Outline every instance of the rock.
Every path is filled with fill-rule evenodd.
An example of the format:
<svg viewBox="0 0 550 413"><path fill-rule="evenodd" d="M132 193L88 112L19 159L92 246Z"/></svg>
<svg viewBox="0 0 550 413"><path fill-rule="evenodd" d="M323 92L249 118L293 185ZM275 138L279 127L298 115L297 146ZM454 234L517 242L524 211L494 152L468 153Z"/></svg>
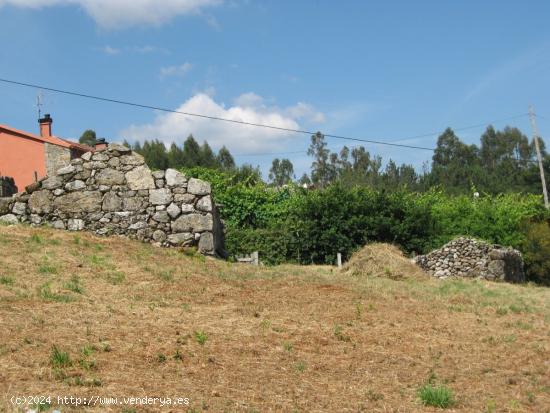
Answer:
<svg viewBox="0 0 550 413"><path fill-rule="evenodd" d="M106 153L102 152L95 152L92 156L92 160L95 161L101 161L105 162L109 160L110 159L108 155Z"/></svg>
<svg viewBox="0 0 550 413"><path fill-rule="evenodd" d="M171 203L167 208L166 210L168 214L169 214L171 218L175 218L180 214L181 210L175 203Z"/></svg>
<svg viewBox="0 0 550 413"><path fill-rule="evenodd" d="M150 170L147 166L143 165L135 168L125 173L126 179L128 186L131 190L137 190L154 189L155 185L153 177Z"/></svg>
<svg viewBox="0 0 550 413"><path fill-rule="evenodd" d="M165 241L167 237L165 233L163 231L159 230L155 230L152 235L153 240L157 242L161 242L161 243Z"/></svg>
<svg viewBox="0 0 550 413"><path fill-rule="evenodd" d="M197 202L196 206L198 210L208 212L212 211L212 206L211 197L209 196L205 196L200 199Z"/></svg>
<svg viewBox="0 0 550 413"><path fill-rule="evenodd" d="M118 157L114 157L108 160L107 164L109 167L117 169L119 167L120 163L120 161Z"/></svg>
<svg viewBox="0 0 550 413"><path fill-rule="evenodd" d="M61 220L57 220L52 223L52 227L56 229L65 229L65 223Z"/></svg>
<svg viewBox="0 0 550 413"><path fill-rule="evenodd" d="M35 214L31 214L30 219L31 223L35 225L39 225L42 221L41 217L39 215Z"/></svg>
<svg viewBox="0 0 550 413"><path fill-rule="evenodd" d="M162 179L156 179L155 182L155 187L158 188L163 188L164 186L164 180Z"/></svg>
<svg viewBox="0 0 550 413"><path fill-rule="evenodd" d="M110 143L112 144L109 144L107 149L106 151L113 154L114 156L118 156L120 154L127 154L131 152L131 149L126 146L120 144L114 143Z"/></svg>
<svg viewBox="0 0 550 413"><path fill-rule="evenodd" d="M190 213L195 211L193 204L182 204L181 207L181 213L183 214Z"/></svg>
<svg viewBox="0 0 550 413"><path fill-rule="evenodd" d="M149 195L149 202L153 205L166 205L172 202L173 197L171 191L167 188L162 188L160 189L154 189L150 190Z"/></svg>
<svg viewBox="0 0 550 413"><path fill-rule="evenodd" d="M121 198L115 193L113 192L106 192L103 198L102 206L101 210L108 212L120 211L122 208L123 202Z"/></svg>
<svg viewBox="0 0 550 413"><path fill-rule="evenodd" d="M54 175L56 176L49 177L43 180L40 186L44 189L54 189L58 188L62 186L64 182L62 177L60 176Z"/></svg>
<svg viewBox="0 0 550 413"><path fill-rule="evenodd" d="M0 216L0 223L4 224L13 225L18 223L19 221L16 215L12 214L8 214Z"/></svg>
<svg viewBox="0 0 550 413"><path fill-rule="evenodd" d="M147 223L142 221L139 221L129 226L129 229L132 230L137 230L147 228Z"/></svg>
<svg viewBox="0 0 550 413"><path fill-rule="evenodd" d="M0 215L8 214L11 210L10 208L12 203L11 198L0 198Z"/></svg>
<svg viewBox="0 0 550 413"><path fill-rule="evenodd" d="M69 214L74 213L97 212L101 209L102 201L102 194L98 191L83 191L81 192L73 192L57 197L54 201L54 207L61 212Z"/></svg>
<svg viewBox="0 0 550 413"><path fill-rule="evenodd" d="M205 195L210 194L211 190L210 184L207 182L198 179L192 178L190 178L187 185L187 192L191 194L198 195Z"/></svg>
<svg viewBox="0 0 550 413"><path fill-rule="evenodd" d="M193 231L200 232L207 231L211 231L213 228L213 222L211 214L204 215L194 213L181 216L171 223L172 233L179 233Z"/></svg>
<svg viewBox="0 0 550 413"><path fill-rule="evenodd" d="M187 183L187 179L186 179L185 175L174 169L167 169L165 172L165 176L166 184L171 187L180 186L181 186Z"/></svg>
<svg viewBox="0 0 550 413"><path fill-rule="evenodd" d="M83 220L81 219L71 219L73 218L69 219L67 225L67 229L71 231L79 231L84 229L85 225Z"/></svg>
<svg viewBox="0 0 550 413"><path fill-rule="evenodd" d="M214 241L213 234L210 232L205 232L201 234L198 246L199 252L207 254L213 254L214 252Z"/></svg>
<svg viewBox="0 0 550 413"><path fill-rule="evenodd" d="M188 204L192 204L196 198L195 195L186 193L187 194L175 194L174 197L174 201L180 203Z"/></svg>
<svg viewBox="0 0 550 413"><path fill-rule="evenodd" d="M27 212L26 211L27 204L23 202L15 202L15 203L12 209L12 212L17 215L23 215Z"/></svg>
<svg viewBox="0 0 550 413"><path fill-rule="evenodd" d="M124 198L123 200L123 204L122 209L128 211L139 211L143 209L145 203L144 202L142 198L138 197L133 197L129 198Z"/></svg>
<svg viewBox="0 0 550 413"><path fill-rule="evenodd" d="M157 171L153 171L152 174L155 179L163 179L165 176L165 171L161 170L155 170Z"/></svg>
<svg viewBox="0 0 550 413"><path fill-rule="evenodd" d="M69 165L57 170L56 175L65 175L70 174L75 172L76 170L75 166L71 165Z"/></svg>
<svg viewBox="0 0 550 413"><path fill-rule="evenodd" d="M65 189L68 191L74 191L78 190L83 189L87 186L86 185L83 181L79 180L75 180L70 182L65 185Z"/></svg>
<svg viewBox="0 0 550 413"><path fill-rule="evenodd" d="M53 196L51 192L47 190L42 190L33 192L30 197L28 203L31 213L40 214L46 214L52 212L53 208Z"/></svg>
<svg viewBox="0 0 550 413"><path fill-rule="evenodd" d="M177 233L168 235L167 240L170 244L179 246L180 245L185 245L190 243L194 241L194 237L192 233L186 232L182 232L184 233Z"/></svg>
<svg viewBox="0 0 550 413"><path fill-rule="evenodd" d="M98 172L95 176L96 183L99 185L106 185L110 186L115 185L123 185L125 182L125 175L121 172L115 169L109 168L105 168Z"/></svg>
<svg viewBox="0 0 550 413"><path fill-rule="evenodd" d="M139 166L144 164L145 162L143 156L140 155L134 152L133 153L128 155L124 155L120 157L120 162L122 165Z"/></svg>
<svg viewBox="0 0 550 413"><path fill-rule="evenodd" d="M157 211L153 216L153 220L164 223L170 222L170 217L166 211Z"/></svg>
<svg viewBox="0 0 550 413"><path fill-rule="evenodd" d="M92 152L88 152L84 153L81 157L82 159L86 161L90 161L93 154Z"/></svg>

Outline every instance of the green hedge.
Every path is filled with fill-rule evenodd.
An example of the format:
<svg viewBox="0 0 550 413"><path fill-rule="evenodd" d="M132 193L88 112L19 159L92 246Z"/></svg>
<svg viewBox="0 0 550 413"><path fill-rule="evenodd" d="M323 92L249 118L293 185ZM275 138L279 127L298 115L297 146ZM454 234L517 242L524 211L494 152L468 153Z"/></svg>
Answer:
<svg viewBox="0 0 550 413"><path fill-rule="evenodd" d="M439 247L458 235L470 236L522 250L525 254L528 278L540 281L548 269L545 235L547 230L545 226L533 226L549 217L540 196L519 194L468 196L449 196L441 190L434 189L424 193L378 191L365 187L350 188L334 185L326 189L309 191L295 186L277 189L255 180L253 175L248 179L237 174L194 167L185 174L210 181L216 202L223 204L221 214L226 226L226 248L231 255L242 254L259 251L262 261L268 265L286 262L313 263L334 263L337 251L346 259L357 249L369 242L386 242L398 244L405 252L424 253Z"/></svg>

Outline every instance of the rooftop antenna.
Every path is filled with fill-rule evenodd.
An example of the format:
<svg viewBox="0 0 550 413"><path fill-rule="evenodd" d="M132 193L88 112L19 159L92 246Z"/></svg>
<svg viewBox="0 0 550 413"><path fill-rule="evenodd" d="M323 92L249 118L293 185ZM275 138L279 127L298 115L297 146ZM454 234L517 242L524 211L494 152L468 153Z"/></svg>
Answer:
<svg viewBox="0 0 550 413"><path fill-rule="evenodd" d="M36 105L38 110L38 119L41 119L41 108L43 105L43 94L41 90L37 93L37 101Z"/></svg>

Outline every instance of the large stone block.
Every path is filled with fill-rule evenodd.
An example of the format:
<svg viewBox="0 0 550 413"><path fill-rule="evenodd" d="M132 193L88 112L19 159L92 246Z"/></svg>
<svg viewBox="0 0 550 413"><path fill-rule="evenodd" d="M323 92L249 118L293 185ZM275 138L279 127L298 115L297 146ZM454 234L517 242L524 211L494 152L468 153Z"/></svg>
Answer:
<svg viewBox="0 0 550 413"><path fill-rule="evenodd" d="M122 200L116 193L112 192L108 192L103 196L102 210L108 212L120 211L122 208L123 202Z"/></svg>
<svg viewBox="0 0 550 413"><path fill-rule="evenodd" d="M41 191L36 191L31 194L28 203L31 213L42 214L51 213L53 209L53 197L52 193L48 190L39 190Z"/></svg>
<svg viewBox="0 0 550 413"><path fill-rule="evenodd" d="M181 186L187 183L187 179L186 179L185 175L174 169L167 169L165 172L165 176L166 184L171 187L180 186Z"/></svg>
<svg viewBox="0 0 550 413"><path fill-rule="evenodd" d="M194 213L196 214L191 214L183 215L171 223L172 233L192 232L213 231L213 222L212 215L203 215Z"/></svg>
<svg viewBox="0 0 550 413"><path fill-rule="evenodd" d="M155 189L155 183L153 177L149 168L145 165L141 165L134 168L126 173L126 179L128 187L132 190L138 190Z"/></svg>
<svg viewBox="0 0 550 413"><path fill-rule="evenodd" d="M54 175L43 180L41 185L43 189L54 189L58 188L62 186L64 182L62 177L60 176Z"/></svg>
<svg viewBox="0 0 550 413"><path fill-rule="evenodd" d="M188 193L196 195L205 195L210 194L211 190L210 182L209 184L208 182L198 179L194 178L190 178L188 182L187 191Z"/></svg>
<svg viewBox="0 0 550 413"><path fill-rule="evenodd" d="M186 232L182 232L184 233L177 233L168 235L167 240L170 244L178 246L183 245L187 245L191 244L194 240L194 237L192 233Z"/></svg>
<svg viewBox="0 0 550 413"><path fill-rule="evenodd" d="M212 233L210 232L203 232L200 237L198 246L199 252L206 254L214 254L214 238Z"/></svg>
<svg viewBox="0 0 550 413"><path fill-rule="evenodd" d="M173 197L171 191L165 187L160 189L154 189L150 190L149 195L149 200L152 205L167 205L172 202Z"/></svg>
<svg viewBox="0 0 550 413"><path fill-rule="evenodd" d="M123 185L125 181L125 174L115 169L110 168L106 168L99 171L95 176L96 183L99 185L106 185L110 186L115 185Z"/></svg>
<svg viewBox="0 0 550 413"><path fill-rule="evenodd" d="M60 196L54 200L54 207L61 212L69 214L74 213L82 213L97 212L101 210L102 202L102 194L98 191L85 191L81 192L74 192Z"/></svg>
<svg viewBox="0 0 550 413"><path fill-rule="evenodd" d="M0 223L12 225L15 224L17 224L19 221L16 215L12 214L8 214L0 216Z"/></svg>

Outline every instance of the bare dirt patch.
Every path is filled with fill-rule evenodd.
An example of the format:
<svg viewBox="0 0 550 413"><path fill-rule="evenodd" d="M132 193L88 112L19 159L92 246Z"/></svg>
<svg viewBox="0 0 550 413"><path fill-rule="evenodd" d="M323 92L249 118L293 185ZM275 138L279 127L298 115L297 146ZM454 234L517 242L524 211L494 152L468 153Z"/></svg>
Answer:
<svg viewBox="0 0 550 413"><path fill-rule="evenodd" d="M440 281L427 278L350 277L328 266L303 267L288 265L269 268L232 264L128 240L17 226L0 229L0 410L17 411L10 402L11 395L189 397L190 405L184 408L125 406L60 408L65 411L290 412L418 412L439 410L421 405L417 390L429 381L451 388L456 402L446 411L465 412L547 412L550 405L550 289L467 280ZM70 362L64 363L65 352Z"/></svg>

